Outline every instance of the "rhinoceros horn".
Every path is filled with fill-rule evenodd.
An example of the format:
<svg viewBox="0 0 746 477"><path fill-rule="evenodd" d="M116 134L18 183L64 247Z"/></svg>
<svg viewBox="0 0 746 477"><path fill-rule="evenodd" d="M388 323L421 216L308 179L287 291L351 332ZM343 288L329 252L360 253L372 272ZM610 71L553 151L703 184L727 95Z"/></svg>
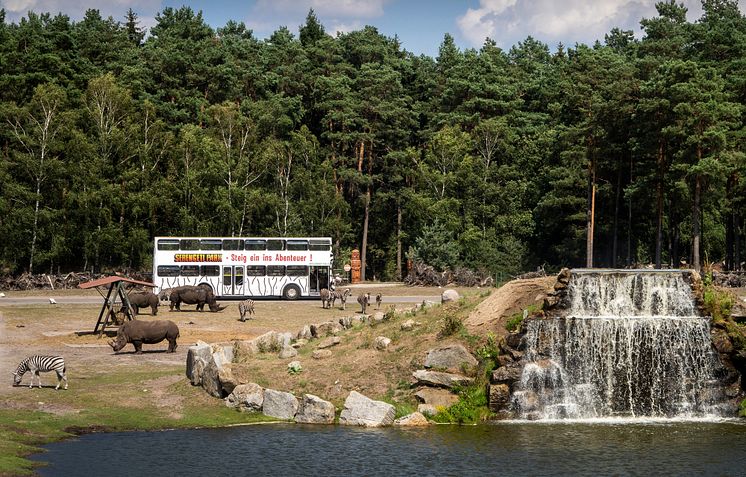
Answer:
<svg viewBox="0 0 746 477"><path fill-rule="evenodd" d="M109 344L113 349L115 345L115 344L113 340L110 340L106 343Z"/></svg>
<svg viewBox="0 0 746 477"><path fill-rule="evenodd" d="M227 308L227 305L217 305L215 308L211 307L211 311L214 312L219 312Z"/></svg>

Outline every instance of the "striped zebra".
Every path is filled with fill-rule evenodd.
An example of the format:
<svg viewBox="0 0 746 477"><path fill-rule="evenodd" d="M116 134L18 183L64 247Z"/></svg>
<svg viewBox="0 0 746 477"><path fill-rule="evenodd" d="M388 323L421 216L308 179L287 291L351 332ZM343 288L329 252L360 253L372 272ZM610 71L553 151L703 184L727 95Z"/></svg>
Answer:
<svg viewBox="0 0 746 477"><path fill-rule="evenodd" d="M348 288L343 291L336 290L331 293L331 306L333 307L336 300L340 300L343 310L346 310L346 305L347 297L351 294L351 290Z"/></svg>
<svg viewBox="0 0 746 477"><path fill-rule="evenodd" d="M330 290L326 288L322 288L319 293L322 304L322 309L331 308L332 305L331 296L334 292L330 292Z"/></svg>
<svg viewBox="0 0 746 477"><path fill-rule="evenodd" d="M243 301L239 302L238 306L240 317L240 321L245 322L247 313L250 320L254 314L254 300L248 299Z"/></svg>
<svg viewBox="0 0 746 477"><path fill-rule="evenodd" d="M361 305L362 309L362 314L366 314L366 309L370 302L370 293L366 293L364 294L360 294L357 298L358 303Z"/></svg>
<svg viewBox="0 0 746 477"><path fill-rule="evenodd" d="M33 355L22 360L14 373L14 386L18 386L22 380L22 376L28 371L32 372L29 388L33 388L33 379L35 375L38 381L38 387L41 388L39 372L46 372L55 371L58 378L58 383L54 390L58 390L63 379L65 383L64 389L68 389L68 381L65 373L66 369L64 359L59 356L51 356Z"/></svg>
<svg viewBox="0 0 746 477"><path fill-rule="evenodd" d="M382 295L381 293L377 293L376 298L376 309L380 309L380 306L382 302Z"/></svg>

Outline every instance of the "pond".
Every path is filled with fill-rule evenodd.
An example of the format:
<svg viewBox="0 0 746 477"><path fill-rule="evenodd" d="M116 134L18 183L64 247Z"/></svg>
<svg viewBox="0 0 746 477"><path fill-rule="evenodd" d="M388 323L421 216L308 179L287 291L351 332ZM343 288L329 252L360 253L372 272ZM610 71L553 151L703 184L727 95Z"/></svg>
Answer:
<svg viewBox="0 0 746 477"><path fill-rule="evenodd" d="M163 475L197 476L360 475L373 476L422 475L743 475L746 464L746 423L733 420L713 422L620 421L608 420L597 422L526 423L516 422L476 426L432 426L425 428L388 428L376 429L288 424L251 425L231 428L90 434L76 439L44 446L47 452L33 456L33 460L49 464L37 470L41 476L100 475L104 476Z"/></svg>

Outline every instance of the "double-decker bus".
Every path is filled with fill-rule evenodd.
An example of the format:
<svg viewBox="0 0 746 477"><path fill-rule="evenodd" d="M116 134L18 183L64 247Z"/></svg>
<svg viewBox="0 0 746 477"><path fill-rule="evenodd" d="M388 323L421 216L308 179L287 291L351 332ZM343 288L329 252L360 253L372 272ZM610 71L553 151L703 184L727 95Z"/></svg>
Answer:
<svg viewBox="0 0 746 477"><path fill-rule="evenodd" d="M157 287L156 292L178 286L208 284L218 298L231 298L282 297L291 301L301 297L318 297L321 288L329 288L333 260L330 237L156 237L154 243L153 266L153 282Z"/></svg>

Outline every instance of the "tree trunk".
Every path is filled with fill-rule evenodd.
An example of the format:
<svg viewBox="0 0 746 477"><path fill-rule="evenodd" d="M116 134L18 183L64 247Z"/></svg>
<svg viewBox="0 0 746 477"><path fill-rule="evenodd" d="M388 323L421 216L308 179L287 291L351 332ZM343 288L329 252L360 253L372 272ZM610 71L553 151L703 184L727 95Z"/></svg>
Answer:
<svg viewBox="0 0 746 477"><path fill-rule="evenodd" d="M741 237L742 219L740 214L736 214L735 219L734 242L734 269L739 271L742 270L741 263Z"/></svg>
<svg viewBox="0 0 746 477"><path fill-rule="evenodd" d="M663 176L664 152L664 144L661 140L659 143L658 158L658 172L656 184L657 208L656 246L655 247L655 268L660 270L662 261L663 221Z"/></svg>
<svg viewBox="0 0 746 477"><path fill-rule="evenodd" d="M618 244L618 228L620 204L621 192L621 180L622 172L620 167L617 172L617 177L614 208L613 228L612 247L612 260L611 262L612 268L617 268Z"/></svg>
<svg viewBox="0 0 746 477"><path fill-rule="evenodd" d="M397 247L396 270L396 280L401 282L402 278L402 243L401 239L402 219L402 210L401 203L397 201Z"/></svg>
<svg viewBox="0 0 746 477"><path fill-rule="evenodd" d="M697 174L695 178L692 212L692 265L697 272L701 272L700 254L701 232L701 202L702 178L700 174Z"/></svg>
<svg viewBox="0 0 746 477"><path fill-rule="evenodd" d="M369 222L370 205L372 192L372 187L370 181L372 174L372 144L368 151L368 172L369 180L366 189L364 212L363 237L361 251L361 281L366 281L367 253L367 246ZM360 152L361 156L360 160L362 161L362 155L364 152L364 146L361 144ZM360 162L359 167L362 168L362 162Z"/></svg>
<svg viewBox="0 0 746 477"><path fill-rule="evenodd" d="M595 191L596 187L595 178L595 162L592 156L589 162L588 187L588 202L587 221L586 268L593 268L593 259L594 247L593 240L594 236L595 208Z"/></svg>

